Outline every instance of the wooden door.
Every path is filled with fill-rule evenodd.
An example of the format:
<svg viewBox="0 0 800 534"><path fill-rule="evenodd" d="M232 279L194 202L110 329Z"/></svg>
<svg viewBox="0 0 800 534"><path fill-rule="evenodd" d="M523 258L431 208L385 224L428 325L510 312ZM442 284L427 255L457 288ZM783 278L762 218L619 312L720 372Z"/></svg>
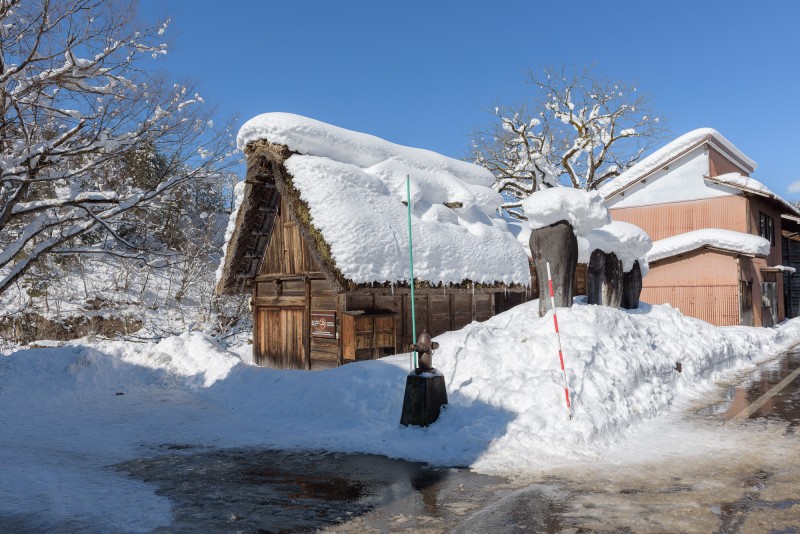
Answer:
<svg viewBox="0 0 800 534"><path fill-rule="evenodd" d="M305 354L303 340L304 326L304 307L259 307L257 311L257 335L255 351L255 363L259 365L284 369L306 369Z"/></svg>
<svg viewBox="0 0 800 534"><path fill-rule="evenodd" d="M754 326L754 315L752 293L752 282L750 282L739 280L739 287L740 313L740 324L744 326Z"/></svg>

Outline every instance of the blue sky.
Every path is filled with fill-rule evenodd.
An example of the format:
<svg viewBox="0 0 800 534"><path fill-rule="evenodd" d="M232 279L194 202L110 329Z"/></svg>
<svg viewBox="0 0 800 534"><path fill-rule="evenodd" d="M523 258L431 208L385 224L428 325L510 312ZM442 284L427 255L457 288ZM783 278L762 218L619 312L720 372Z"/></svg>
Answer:
<svg viewBox="0 0 800 534"><path fill-rule="evenodd" d="M500 2L454 1L231 1L226 2L142 0L139 14L148 21L166 15L172 18L170 54L159 64L177 78L196 80L206 100L217 105L223 116L239 116L239 123L268 110L293 112L407 145L430 149L454 157L466 156L470 131L490 121L493 104L518 102L531 92L524 82L526 70L541 71L546 65L581 67L594 63L600 76L634 83L651 98L652 109L667 120L673 137L705 125L717 129L760 165L754 176L786 198L800 198L800 193L789 193L789 185L800 180L800 167L796 162L800 141L800 1L768 1L573 2L506 1Z"/></svg>

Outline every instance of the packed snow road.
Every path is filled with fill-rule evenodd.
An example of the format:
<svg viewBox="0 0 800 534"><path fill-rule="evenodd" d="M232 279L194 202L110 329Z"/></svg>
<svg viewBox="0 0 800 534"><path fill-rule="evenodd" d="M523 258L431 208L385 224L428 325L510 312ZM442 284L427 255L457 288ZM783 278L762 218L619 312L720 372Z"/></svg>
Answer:
<svg viewBox="0 0 800 534"><path fill-rule="evenodd" d="M682 315L668 306L643 306L630 312L581 303L558 312L575 415L570 422L564 406L563 381L550 317L538 318L535 300L486 321L437 337L441 347L433 361L446 378L450 403L436 424L426 429L402 427L398 425L408 360L402 355L321 372L279 371L253 367L196 332L154 343L76 342L67 346L23 349L0 360L0 517L9 526L32 525L32 531L148 532L176 521L176 500L156 480L119 467L127 462L157 460L165 455L217 454L221 449L246 450L320 451L371 454L425 463L435 468L466 465L479 472L526 481L578 471L590 473L604 465L632 466L650 465L655 461L689 466L699 458L738 458L743 441L767 458L777 445L763 432L734 433L733 426L708 417L701 424L684 417L699 399L715 390L715 382L749 369L800 341L800 319L770 329L718 328ZM787 445L775 451L797 450Z"/></svg>

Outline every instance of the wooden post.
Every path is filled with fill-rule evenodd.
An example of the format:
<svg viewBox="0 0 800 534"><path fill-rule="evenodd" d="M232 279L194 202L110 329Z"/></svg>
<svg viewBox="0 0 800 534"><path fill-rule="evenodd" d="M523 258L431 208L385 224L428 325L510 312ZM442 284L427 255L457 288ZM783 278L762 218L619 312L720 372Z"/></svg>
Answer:
<svg viewBox="0 0 800 534"><path fill-rule="evenodd" d="M304 346L304 357L306 370L311 370L311 282L309 276L304 276L305 288L305 299L304 322L303 342Z"/></svg>
<svg viewBox="0 0 800 534"><path fill-rule="evenodd" d="M430 290L426 293L426 327L429 334L432 332L431 305L431 295ZM416 343L416 339L414 342Z"/></svg>
<svg viewBox="0 0 800 534"><path fill-rule="evenodd" d="M454 295L455 295L452 291L449 296L449 301L450 325L449 330L454 332L455 328L455 312Z"/></svg>

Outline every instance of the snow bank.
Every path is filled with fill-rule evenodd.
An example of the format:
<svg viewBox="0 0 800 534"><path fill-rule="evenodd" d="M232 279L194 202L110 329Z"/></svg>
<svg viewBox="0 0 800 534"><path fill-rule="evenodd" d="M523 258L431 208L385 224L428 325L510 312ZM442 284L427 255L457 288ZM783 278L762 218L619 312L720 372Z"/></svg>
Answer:
<svg viewBox="0 0 800 534"><path fill-rule="evenodd" d="M288 158L285 164L303 201L308 205L312 224L325 238L337 267L347 279L360 283L409 280L406 176L410 177L414 255L420 262L414 266L416 278L434 283L460 283L466 280L490 284L495 282L531 284L526 255L497 213L503 198L491 188L495 178L487 169L429 151L397 145L370 135L354 132L288 113L267 113L250 120L240 130L237 140L240 149L256 140L265 139L272 143L284 144L297 153Z"/></svg>
<svg viewBox="0 0 800 534"><path fill-rule="evenodd" d="M598 249L608 253L614 253L622 263L624 272L630 271L636 260L642 260L652 247L652 243L648 234L638 226L622 221L613 221L608 225L592 230L588 237L588 248L592 251ZM640 261L640 268L645 269L644 261Z"/></svg>
<svg viewBox="0 0 800 534"><path fill-rule="evenodd" d="M710 136L714 141L723 146L754 170L757 168L757 164L743 153L719 132L711 128L700 128L689 132L668 143L663 147L657 150L612 180L603 185L598 191L605 198L635 182L640 178L657 169L669 161L696 146Z"/></svg>
<svg viewBox="0 0 800 534"><path fill-rule="evenodd" d="M586 237L593 228L604 226L610 222L610 216L603 202L603 198L597 192L557 186L535 192L522 202L522 207L532 229L536 229L548 226L562 220L566 220L573 226L574 232L577 236Z"/></svg>
<svg viewBox="0 0 800 534"><path fill-rule="evenodd" d="M677 235L654 242L651 251L645 256L649 263L695 250L705 246L709 246L738 253L765 256L769 254L771 243L760 236L722 229L706 228Z"/></svg>

